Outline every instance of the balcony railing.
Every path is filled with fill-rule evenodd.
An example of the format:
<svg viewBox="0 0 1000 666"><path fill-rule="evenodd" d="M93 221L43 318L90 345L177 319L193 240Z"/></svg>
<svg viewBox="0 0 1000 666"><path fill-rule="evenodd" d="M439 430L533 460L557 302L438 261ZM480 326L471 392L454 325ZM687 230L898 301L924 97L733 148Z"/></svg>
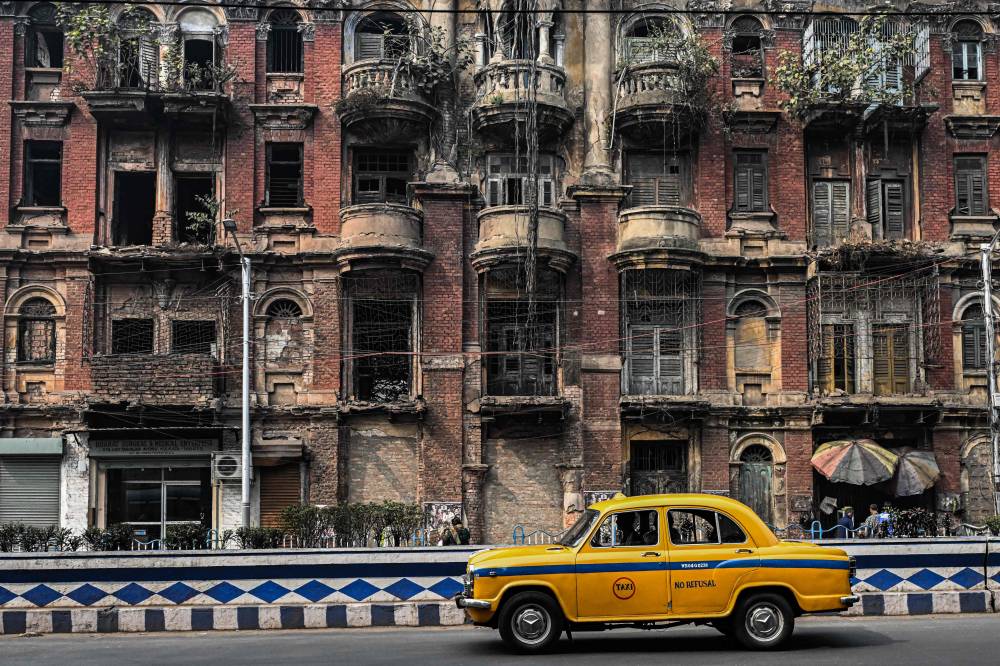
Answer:
<svg viewBox="0 0 1000 666"><path fill-rule="evenodd" d="M630 66L624 74L618 89L618 110L628 107L650 104L666 104L682 102L684 97L684 87L676 64L668 61L662 61Z"/></svg>
<svg viewBox="0 0 1000 666"><path fill-rule="evenodd" d="M344 71L344 88L343 93L345 97L361 91L370 91L391 99L407 99L427 103L427 99L406 67L398 67L397 63L389 61L364 61L352 65Z"/></svg>
<svg viewBox="0 0 1000 666"><path fill-rule="evenodd" d="M555 100L560 104L565 104L564 94L566 79L565 73L561 68L528 60L508 60L488 65L475 75L479 104L493 104L525 100L532 85L539 102Z"/></svg>

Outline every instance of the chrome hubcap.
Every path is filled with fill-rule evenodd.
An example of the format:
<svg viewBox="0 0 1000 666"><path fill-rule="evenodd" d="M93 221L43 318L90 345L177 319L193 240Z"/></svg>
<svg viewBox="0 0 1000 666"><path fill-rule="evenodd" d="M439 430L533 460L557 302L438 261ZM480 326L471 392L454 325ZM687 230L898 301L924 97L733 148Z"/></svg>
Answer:
<svg viewBox="0 0 1000 666"><path fill-rule="evenodd" d="M767 642L777 637L783 629L784 619L780 611L773 604L765 603L754 606L746 615L746 629L751 636L760 641Z"/></svg>
<svg viewBox="0 0 1000 666"><path fill-rule="evenodd" d="M519 639L526 643L535 644L544 640L550 629L550 624L548 612L539 606L533 605L528 605L518 610L514 617L513 628Z"/></svg>

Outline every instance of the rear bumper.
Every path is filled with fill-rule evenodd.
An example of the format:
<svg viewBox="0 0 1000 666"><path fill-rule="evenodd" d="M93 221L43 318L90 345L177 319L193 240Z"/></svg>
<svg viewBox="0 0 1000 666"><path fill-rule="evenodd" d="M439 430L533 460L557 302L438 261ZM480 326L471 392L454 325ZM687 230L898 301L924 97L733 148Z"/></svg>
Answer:
<svg viewBox="0 0 1000 666"><path fill-rule="evenodd" d="M468 598L461 594L457 594L454 598L457 606L464 609L468 608L469 609L490 610L492 606L491 602L488 600L480 600Z"/></svg>
<svg viewBox="0 0 1000 666"><path fill-rule="evenodd" d="M849 608L860 601L860 597L856 595L851 595L847 596L842 596L839 600L842 605Z"/></svg>

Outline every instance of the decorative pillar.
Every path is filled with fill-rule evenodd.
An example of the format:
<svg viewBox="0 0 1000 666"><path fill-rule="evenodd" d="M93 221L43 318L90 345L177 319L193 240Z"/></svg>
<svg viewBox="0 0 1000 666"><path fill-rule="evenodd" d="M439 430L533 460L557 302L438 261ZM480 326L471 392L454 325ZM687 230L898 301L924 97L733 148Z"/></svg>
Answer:
<svg viewBox="0 0 1000 666"><path fill-rule="evenodd" d="M603 136L603 129L611 108L610 91L613 61L610 52L612 38L610 16L607 12L607 3L600 0L585 0L584 39L585 48L584 63L584 82L586 151L581 182L591 185L614 185L616 178L610 164L610 153L607 147L607 138Z"/></svg>
<svg viewBox="0 0 1000 666"><path fill-rule="evenodd" d="M565 34L556 34L553 39L555 44L555 51L554 64L558 67L564 67L565 43Z"/></svg>
<svg viewBox="0 0 1000 666"><path fill-rule="evenodd" d="M476 50L476 65L477 69L481 69L487 64L486 51L486 35L480 31L475 34Z"/></svg>
<svg viewBox="0 0 1000 666"><path fill-rule="evenodd" d="M171 128L167 126L158 128L156 136L156 158L157 170L155 212L152 224L152 244L157 247L170 243L173 239L174 186L171 165Z"/></svg>
<svg viewBox="0 0 1000 666"><path fill-rule="evenodd" d="M539 49L537 61L541 63L551 64L553 59L550 53L550 37L551 29L553 25L553 21L539 21L537 25Z"/></svg>

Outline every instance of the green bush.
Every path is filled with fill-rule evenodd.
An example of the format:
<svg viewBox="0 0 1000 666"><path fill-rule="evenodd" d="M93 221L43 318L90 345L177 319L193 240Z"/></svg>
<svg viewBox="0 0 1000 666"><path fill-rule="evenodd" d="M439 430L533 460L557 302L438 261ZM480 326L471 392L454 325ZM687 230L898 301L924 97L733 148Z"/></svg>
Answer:
<svg viewBox="0 0 1000 666"><path fill-rule="evenodd" d="M0 524L0 552L46 552L50 550L57 551L76 551L82 544L82 538L73 535L72 530L57 527L53 525L42 528L19 523L12 523Z"/></svg>
<svg viewBox="0 0 1000 666"><path fill-rule="evenodd" d="M919 508L912 509L889 509L889 520L892 527L892 536L897 537L920 537L925 536L932 537L937 535L937 518L934 512Z"/></svg>
<svg viewBox="0 0 1000 666"><path fill-rule="evenodd" d="M235 532L235 538L238 546L242 549L272 549L282 547L284 536L284 531L278 528L254 527L240 527Z"/></svg>
<svg viewBox="0 0 1000 666"><path fill-rule="evenodd" d="M335 522L335 512L326 507L299 504L286 507L280 515L280 521L283 531L293 538L293 547L310 548L323 545L321 540L326 536L333 527Z"/></svg>
<svg viewBox="0 0 1000 666"><path fill-rule="evenodd" d="M114 524L105 529L94 527L87 528L81 535L83 542L87 544L90 551L124 551L132 549L133 534L130 526L122 524Z"/></svg>
<svg viewBox="0 0 1000 666"><path fill-rule="evenodd" d="M164 540L164 546L170 550L199 550L208 548L208 528L201 524L192 524L172 525L168 527Z"/></svg>
<svg viewBox="0 0 1000 666"><path fill-rule="evenodd" d="M993 516L985 519L985 524L992 536L1000 536L1000 516Z"/></svg>

